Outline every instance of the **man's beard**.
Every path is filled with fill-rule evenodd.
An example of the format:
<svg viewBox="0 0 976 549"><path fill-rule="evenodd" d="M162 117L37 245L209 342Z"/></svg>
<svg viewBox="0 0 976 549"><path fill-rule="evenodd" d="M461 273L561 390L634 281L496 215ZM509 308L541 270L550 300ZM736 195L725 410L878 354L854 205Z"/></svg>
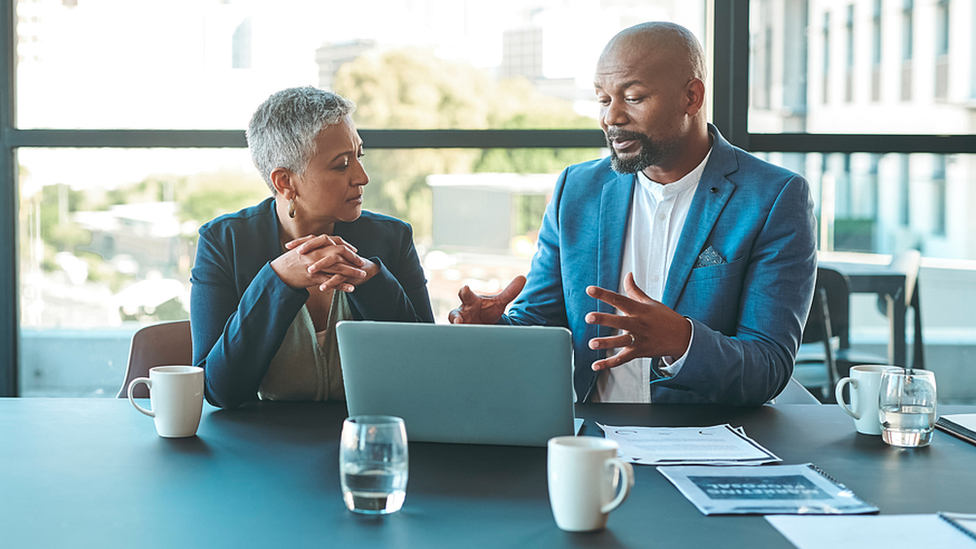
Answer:
<svg viewBox="0 0 976 549"><path fill-rule="evenodd" d="M656 142L646 135L641 133L622 130L611 130L606 133L607 142L611 155L611 168L618 173L635 173L651 166L660 165L671 153L674 148L674 143ZM613 145L614 140L633 140L638 142L640 146L638 153L627 159L621 159Z"/></svg>

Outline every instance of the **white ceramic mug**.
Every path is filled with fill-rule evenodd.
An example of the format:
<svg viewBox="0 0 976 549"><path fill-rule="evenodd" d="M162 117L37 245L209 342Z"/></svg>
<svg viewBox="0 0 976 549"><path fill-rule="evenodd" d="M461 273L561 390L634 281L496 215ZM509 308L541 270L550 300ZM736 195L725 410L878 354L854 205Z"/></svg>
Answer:
<svg viewBox="0 0 976 549"><path fill-rule="evenodd" d="M627 498L634 483L633 468L629 463L617 457L618 443L602 438L586 436L561 436L548 440L548 483L551 506L556 523L562 530L576 532L604 529L609 514Z"/></svg>
<svg viewBox="0 0 976 549"><path fill-rule="evenodd" d="M149 370L149 377L133 378L128 387L128 399L138 411L153 418L157 432L161 437L172 438L195 436L201 418L203 401L204 371L198 366L156 366ZM151 411L138 405L133 398L133 390L139 383L145 383L150 391Z"/></svg>
<svg viewBox="0 0 976 549"><path fill-rule="evenodd" d="M882 431L879 415L879 392L882 373L889 370L899 371L903 368L892 366L864 365L851 366L849 377L840 380L835 389L835 397L837 402L843 410L855 420L855 428L860 433L870 435L880 435ZM851 404L850 408L843 399L843 389L846 384L850 385Z"/></svg>

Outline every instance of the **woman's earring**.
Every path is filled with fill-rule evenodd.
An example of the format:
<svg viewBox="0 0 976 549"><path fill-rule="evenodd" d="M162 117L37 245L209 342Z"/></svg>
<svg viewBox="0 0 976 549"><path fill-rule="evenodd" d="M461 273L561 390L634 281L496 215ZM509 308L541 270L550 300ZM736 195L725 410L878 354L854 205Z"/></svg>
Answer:
<svg viewBox="0 0 976 549"><path fill-rule="evenodd" d="M290 218L294 219L296 215L295 199L293 198L289 201L288 206L288 214Z"/></svg>

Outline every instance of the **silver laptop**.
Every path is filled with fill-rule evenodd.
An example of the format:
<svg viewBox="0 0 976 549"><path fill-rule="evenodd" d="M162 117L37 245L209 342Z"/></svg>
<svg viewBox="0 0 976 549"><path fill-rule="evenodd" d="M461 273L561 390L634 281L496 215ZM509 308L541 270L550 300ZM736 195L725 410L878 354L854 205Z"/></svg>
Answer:
<svg viewBox="0 0 976 549"><path fill-rule="evenodd" d="M544 446L550 437L575 434L572 376L571 334L565 328L429 324L361 321L344 321L337 324L338 342L349 415L380 414L404 418L409 441Z"/></svg>

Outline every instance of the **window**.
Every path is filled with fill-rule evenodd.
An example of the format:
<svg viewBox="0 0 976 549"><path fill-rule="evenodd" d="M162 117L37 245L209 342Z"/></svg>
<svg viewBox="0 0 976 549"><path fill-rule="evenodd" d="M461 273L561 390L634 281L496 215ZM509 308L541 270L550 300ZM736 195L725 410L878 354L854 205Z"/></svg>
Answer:
<svg viewBox="0 0 976 549"><path fill-rule="evenodd" d="M909 155L904 154L899 156L899 168L897 173L899 202L898 200L899 221L902 226L910 226L911 218L911 167Z"/></svg>
<svg viewBox="0 0 976 549"><path fill-rule="evenodd" d="M829 103L830 89L830 56L831 52L830 43L830 13L826 12L823 17L822 38L822 103L825 105Z"/></svg>
<svg viewBox="0 0 976 549"><path fill-rule="evenodd" d="M949 64L948 60L950 32L950 12L948 0L939 0L936 6L935 55L935 99L940 100L946 100L948 96L949 76Z"/></svg>
<svg viewBox="0 0 976 549"><path fill-rule="evenodd" d="M871 101L876 102L880 101L881 87L882 36L882 4L881 0L874 0L872 22L872 61L871 84Z"/></svg>
<svg viewBox="0 0 976 549"><path fill-rule="evenodd" d="M845 29L846 49L845 78L845 101L848 103L852 102L854 97L854 68L855 64L854 19L854 5L848 5Z"/></svg>
<svg viewBox="0 0 976 549"><path fill-rule="evenodd" d="M704 2L583 2L447 0L353 2L336 13L330 3L310 1L179 0L162 4L111 0L24 2L1 0L0 4L38 21L11 28L27 41L16 49L16 113L0 110L4 126L15 113L18 125L0 133L17 180L2 179L5 234L17 234L19 252L0 248L15 267L2 280L17 280L16 288L4 290L3 326L16 334L5 358L20 365L14 372L3 371L0 394L114 396L123 373L130 334L145 323L188 317L188 281L198 227L213 217L262 200L269 192L251 164L242 134L252 112L270 93L289 86L312 85L331 89L357 102L355 118L368 152L365 162L371 177L364 206L411 222L438 320L444 322L463 283L488 293L527 269L537 230L557 173L567 165L601 156L604 141L595 119L598 109L592 89L593 68L605 43L620 29L644 20L674 20L694 31L707 48ZM59 367L58 355L82 356L71 372ZM0 66L5 83L12 75Z"/></svg>
<svg viewBox="0 0 976 549"><path fill-rule="evenodd" d="M732 142L806 176L814 194L824 250L889 254L911 247L922 249L927 261L952 274L936 285L964 293L975 286L976 226L970 213L976 206L976 136L966 105L975 89L967 55L944 55L949 73L971 77L954 102L952 88L938 103L929 83L911 89L911 70L931 76L929 44L938 44L939 18L948 24L948 2L901 3L864 0L712 2L638 2L615 0L570 2L388 1L352 5L340 30L321 25L320 1L303 10L297 0L273 3L226 0L180 0L159 6L116 0L92 0L76 3L0 0L7 11L31 20L18 26L0 16L4 32L26 38L12 51L0 52L0 236L0 264L17 265L0 271L0 395L17 394L21 385L34 384L34 394L111 394L118 386L130 329L142 322L186 314L177 287L156 281L174 278L184 285L195 225L220 211L232 210L266 192L250 165L241 131L255 106L274 90L297 84L318 85L356 96L371 178L368 207L407 218L416 229L432 285L442 312L462 282L487 291L524 269L547 190L534 176L548 177L569 163L601 154L602 136L594 123L590 72L603 44L616 30L642 20L670 18L691 28L720 61L710 68L711 118ZM845 62L830 63L831 13L843 14L853 6L853 15L872 13L872 33L852 32L853 51L871 51L872 71L852 71L852 90L871 90L871 102L840 101ZM439 231L454 213L438 208L438 202L464 200L464 193L507 215L508 232L492 231L490 242L462 231ZM47 349L57 337L66 345L88 344L101 331L115 348L83 373L37 368L32 349ZM938 318L925 324L960 349L976 339L970 304L944 297ZM370 69L408 63L439 78L433 92L393 94ZM72 278L107 288L93 307L104 319L86 324L65 311L65 303L82 295L71 293ZM163 288L152 303L116 303L118 293L144 279ZM956 18L947 51L976 51L972 21ZM267 40L268 27L285 17L300 27L283 45ZM451 87L450 75L484 84L477 101L468 101L472 87ZM518 182L514 187L478 181L487 173L502 173ZM150 276L148 265L158 256L174 258ZM136 249L136 236L160 234L146 249ZM132 21L118 28L98 27L111 16ZM383 110L370 103L380 96L397 108ZM147 222L138 205L155 204ZM416 105L445 104L434 114ZM503 92L504 102L478 103ZM920 50L911 53L913 32ZM912 15L925 22L912 29ZM200 201L183 199L192 190ZM830 103L830 82L838 82ZM52 295L49 282L63 287Z"/></svg>
<svg viewBox="0 0 976 549"><path fill-rule="evenodd" d="M753 96L762 97L761 77L768 71L774 76L768 87L774 92L770 108L761 107L754 97L748 117L749 131L771 133L961 136L974 133L965 104L971 101L972 90L960 88L953 94L950 78L972 78L971 56L950 55L948 51L976 52L972 19L949 19L951 2L882 2L878 0L818 0L807 3L805 11L789 3L754 0L751 5L752 28L758 31L767 27L787 29L783 33L772 32L772 44L764 45L774 52L803 52L792 56L767 56L756 48L752 49ZM905 143L906 152L919 151L917 140ZM807 95L786 92L797 82ZM871 32L860 32L861 22L870 22ZM813 22L811 30L801 23L806 15ZM780 100L777 94L781 91L793 101ZM961 30L949 35L950 25ZM798 27L789 27L792 21L800 22ZM926 24L914 25L915 17ZM838 27L838 14L844 26ZM750 137L749 147L756 146Z"/></svg>
<svg viewBox="0 0 976 549"><path fill-rule="evenodd" d="M932 170L930 200L930 224L931 234L935 237L947 237L947 207L946 203L947 197L947 160L945 156L941 155L932 155Z"/></svg>
<svg viewBox="0 0 976 549"><path fill-rule="evenodd" d="M912 97L912 65L914 41L914 31L913 16L914 4L913 0L903 0L902 19L902 64L901 97L901 101L911 101Z"/></svg>

